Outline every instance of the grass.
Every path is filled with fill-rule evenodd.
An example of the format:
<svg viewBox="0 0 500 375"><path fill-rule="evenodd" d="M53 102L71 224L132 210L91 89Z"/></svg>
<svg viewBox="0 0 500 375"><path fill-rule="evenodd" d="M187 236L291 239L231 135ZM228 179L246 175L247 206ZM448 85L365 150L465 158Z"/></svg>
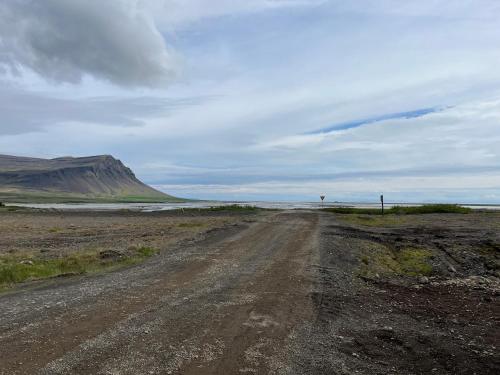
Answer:
<svg viewBox="0 0 500 375"><path fill-rule="evenodd" d="M234 204L232 205L214 206L206 208L180 208L175 211L190 212L255 212L262 209L255 206L245 205L240 205Z"/></svg>
<svg viewBox="0 0 500 375"><path fill-rule="evenodd" d="M129 253L125 254L116 253L114 257L103 258L100 251L89 251L58 258L42 259L32 255L6 255L0 256L0 290L9 288L15 284L33 280L37 280L67 275L73 275L93 273L139 263L147 258L156 254L159 250L149 247L132 248Z"/></svg>
<svg viewBox="0 0 500 375"><path fill-rule="evenodd" d="M465 214L470 213L472 209L453 204L430 204L419 206L411 207L395 206L385 210L385 214L403 215L416 214L452 213L456 213ZM340 207L326 208L322 211L341 214L357 214L378 215L382 215L381 209L366 208Z"/></svg>
<svg viewBox="0 0 500 375"><path fill-rule="evenodd" d="M397 275L400 276L409 276L413 277L420 276L427 276L431 274L433 269L429 261L432 256L432 252L426 249L410 247L397 250L392 250L382 245L376 244L372 244L370 250L364 253L360 258L361 263L360 268L360 275L371 278L376 275L389 276Z"/></svg>
<svg viewBox="0 0 500 375"><path fill-rule="evenodd" d="M166 195L164 196L148 196L128 195L124 194L119 196L88 196L84 195L59 193L58 192L50 193L51 192L44 193L0 192L0 202L19 203L95 203L178 203L189 202L189 200L174 197Z"/></svg>
<svg viewBox="0 0 500 375"><path fill-rule="evenodd" d="M30 209L25 207L17 206L7 206L4 205L0 206L0 212L7 212L24 211L29 211Z"/></svg>
<svg viewBox="0 0 500 375"><path fill-rule="evenodd" d="M400 251L396 254L396 259L400 267L400 273L404 275L414 276L427 275L431 274L432 270L432 266L428 263L428 259L433 255L429 250L418 248L407 248Z"/></svg>
<svg viewBox="0 0 500 375"><path fill-rule="evenodd" d="M211 211L246 211L255 211L259 210L259 208L255 206L232 204L234 205L218 206L214 206L209 208L208 210Z"/></svg>

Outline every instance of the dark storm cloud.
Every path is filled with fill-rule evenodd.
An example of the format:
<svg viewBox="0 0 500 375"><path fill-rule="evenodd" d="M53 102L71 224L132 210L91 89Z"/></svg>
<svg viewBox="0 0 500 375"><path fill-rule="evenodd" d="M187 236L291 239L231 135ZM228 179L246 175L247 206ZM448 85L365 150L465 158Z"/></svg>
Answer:
<svg viewBox="0 0 500 375"><path fill-rule="evenodd" d="M6 67L14 73L19 72L19 67L29 68L45 78L58 82L79 82L85 74L124 86L159 86L169 82L177 73L177 60L174 53L168 49L151 19L138 9L134 0L2 0L0 4L0 66Z"/></svg>

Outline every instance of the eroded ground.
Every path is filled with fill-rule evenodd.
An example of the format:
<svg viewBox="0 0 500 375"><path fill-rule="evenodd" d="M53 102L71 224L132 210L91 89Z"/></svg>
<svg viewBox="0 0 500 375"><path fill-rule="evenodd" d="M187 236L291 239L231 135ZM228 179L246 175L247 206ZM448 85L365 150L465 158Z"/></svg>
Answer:
<svg viewBox="0 0 500 375"><path fill-rule="evenodd" d="M499 273L500 215L493 213L477 213L465 215L431 215L378 217L334 214L314 211L284 211L245 215L216 213L180 217L164 214L104 213L58 213L5 215L0 218L0 252L43 251L47 253L72 252L88 246L122 249L128 246L152 246L160 248L159 253L139 265L108 273L53 279L47 282L28 283L0 296L0 374L408 374L497 374L500 370L500 332Z"/></svg>

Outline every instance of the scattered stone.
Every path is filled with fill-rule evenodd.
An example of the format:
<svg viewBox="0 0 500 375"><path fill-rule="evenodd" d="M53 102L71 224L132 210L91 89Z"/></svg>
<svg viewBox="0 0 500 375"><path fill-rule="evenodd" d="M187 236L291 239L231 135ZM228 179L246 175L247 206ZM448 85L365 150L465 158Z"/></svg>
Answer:
<svg viewBox="0 0 500 375"><path fill-rule="evenodd" d="M123 257L123 254L118 251L114 250L104 250L99 253L100 258L103 259L118 259Z"/></svg>
<svg viewBox="0 0 500 375"><path fill-rule="evenodd" d="M29 260L24 260L19 263L21 264L28 265L32 265L34 264L33 261Z"/></svg>

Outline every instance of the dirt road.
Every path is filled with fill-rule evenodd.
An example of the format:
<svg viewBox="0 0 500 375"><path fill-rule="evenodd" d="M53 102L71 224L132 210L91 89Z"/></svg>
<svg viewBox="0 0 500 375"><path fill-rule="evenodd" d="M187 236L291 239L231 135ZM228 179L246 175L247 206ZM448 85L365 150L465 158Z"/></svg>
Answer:
<svg viewBox="0 0 500 375"><path fill-rule="evenodd" d="M97 276L61 278L12 291L0 297L0 374L340 374L497 374L500 369L499 342L500 304L495 275L470 280L469 276L496 272L491 263L498 255L494 247L498 243L497 216L450 216L407 218L403 228L352 225L328 213L307 211L286 211L258 214L219 230L211 230L204 237L168 248L139 266ZM360 261L368 254L384 251L401 251L414 244L428 247L433 253L435 276L421 284L415 276L360 277L360 271L372 260ZM488 258L472 251L484 245L488 247ZM458 242L462 247L453 254L452 249ZM455 265L453 272L447 270L451 261ZM481 220L490 225L485 233Z"/></svg>
<svg viewBox="0 0 500 375"><path fill-rule="evenodd" d="M43 374L167 374L171 373L200 374L264 373L286 369L289 364L287 345L293 343L295 328L312 316L310 266L317 256L317 215L310 213L285 213L267 215L257 222L210 234L202 241L162 253L140 266L97 277L58 281L51 285L19 292L0 298L0 353L2 374L23 374L39 372Z"/></svg>

